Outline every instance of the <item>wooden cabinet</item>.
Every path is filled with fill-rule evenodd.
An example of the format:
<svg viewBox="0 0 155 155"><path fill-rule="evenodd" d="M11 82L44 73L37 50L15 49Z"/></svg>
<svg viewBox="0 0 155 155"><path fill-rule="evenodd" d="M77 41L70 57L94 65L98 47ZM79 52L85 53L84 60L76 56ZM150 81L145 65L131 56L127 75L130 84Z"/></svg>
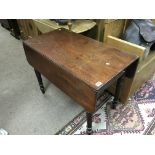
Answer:
<svg viewBox="0 0 155 155"><path fill-rule="evenodd" d="M128 21L129 20L123 19L100 19L102 20L97 20L98 29L97 40L104 42L106 41L108 35L117 36L117 37L121 35L123 32L126 25Z"/></svg>

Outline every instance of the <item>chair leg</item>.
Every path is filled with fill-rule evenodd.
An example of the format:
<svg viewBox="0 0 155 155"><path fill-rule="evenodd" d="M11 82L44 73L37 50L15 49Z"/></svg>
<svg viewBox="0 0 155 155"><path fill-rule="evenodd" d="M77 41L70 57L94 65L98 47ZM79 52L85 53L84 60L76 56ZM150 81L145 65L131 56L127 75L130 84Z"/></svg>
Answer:
<svg viewBox="0 0 155 155"><path fill-rule="evenodd" d="M41 91L44 95L45 91L43 84L42 79L40 72L34 69L36 75L40 88Z"/></svg>
<svg viewBox="0 0 155 155"><path fill-rule="evenodd" d="M117 104L118 103L121 90L123 82L125 75L125 71L124 73L117 81L115 92L114 99L112 105L112 109L115 109Z"/></svg>
<svg viewBox="0 0 155 155"><path fill-rule="evenodd" d="M92 133L92 118L93 114L89 112L86 112L87 122L87 127L86 131L88 135L91 135Z"/></svg>

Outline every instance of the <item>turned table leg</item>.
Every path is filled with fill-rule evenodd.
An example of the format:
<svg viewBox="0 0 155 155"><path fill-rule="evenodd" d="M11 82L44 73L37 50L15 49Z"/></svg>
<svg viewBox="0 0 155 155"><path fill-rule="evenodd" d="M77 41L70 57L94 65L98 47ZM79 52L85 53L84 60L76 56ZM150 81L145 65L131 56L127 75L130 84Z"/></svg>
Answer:
<svg viewBox="0 0 155 155"><path fill-rule="evenodd" d="M124 76L125 76L125 72L124 71L122 75L117 81L116 88L114 98L112 105L112 109L115 109L117 104L118 103L121 90L123 82Z"/></svg>
<svg viewBox="0 0 155 155"><path fill-rule="evenodd" d="M87 127L86 131L88 135L92 134L92 118L93 114L89 112L86 112L87 123Z"/></svg>
<svg viewBox="0 0 155 155"><path fill-rule="evenodd" d="M36 76L37 77L40 88L41 91L44 95L45 91L43 84L42 79L40 72L34 69Z"/></svg>

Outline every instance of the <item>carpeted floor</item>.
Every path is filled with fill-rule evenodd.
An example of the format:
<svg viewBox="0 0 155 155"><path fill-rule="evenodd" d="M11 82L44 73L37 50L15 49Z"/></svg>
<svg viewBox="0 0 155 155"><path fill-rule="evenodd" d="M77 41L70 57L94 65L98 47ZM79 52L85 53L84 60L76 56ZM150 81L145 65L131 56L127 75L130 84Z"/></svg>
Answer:
<svg viewBox="0 0 155 155"><path fill-rule="evenodd" d="M5 29L0 26L0 127L6 130L10 135L19 134L28 134L32 135L37 134L54 134L61 128L66 124L80 112L83 110L82 107L77 104L70 98L48 81L47 79L43 78L44 86L45 84L46 92L43 96L39 88L38 83L33 70L31 66L26 62L24 51L22 47L22 41L16 39Z"/></svg>
<svg viewBox="0 0 155 155"><path fill-rule="evenodd" d="M155 73L154 76L140 87L129 100L127 105L125 107L121 104L119 104L115 110L111 109L110 106L111 101L112 102L113 98L110 94L106 93L102 97L102 98L99 102L97 110L93 116L93 134L96 135L114 135L135 134L155 135ZM83 111L59 131L57 134L62 135L74 134L75 135L85 135L86 133L86 119L85 112Z"/></svg>

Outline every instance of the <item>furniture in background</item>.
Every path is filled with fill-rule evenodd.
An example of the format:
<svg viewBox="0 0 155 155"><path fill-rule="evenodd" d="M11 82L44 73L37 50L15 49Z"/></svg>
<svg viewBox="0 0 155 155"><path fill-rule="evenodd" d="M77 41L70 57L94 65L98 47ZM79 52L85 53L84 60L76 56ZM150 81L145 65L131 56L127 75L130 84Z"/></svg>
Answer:
<svg viewBox="0 0 155 155"><path fill-rule="evenodd" d="M16 19L0 19L1 26L7 29L11 32L11 35L18 39L20 39L20 32L17 21Z"/></svg>
<svg viewBox="0 0 155 155"><path fill-rule="evenodd" d="M96 22L92 20L72 20L74 21L69 20L69 23L65 25L61 25L56 22L55 20L45 19L30 19L28 20L18 20L18 23L20 28L20 32L23 40L34 37L35 36L49 32L59 28L64 28L69 29L69 27L71 27L71 31L85 35L89 37L96 38Z"/></svg>
<svg viewBox="0 0 155 155"><path fill-rule="evenodd" d="M119 20L115 20L108 22L110 23L106 23L106 25L104 28L104 33L103 38L104 42L108 43L108 44L116 47L123 51L125 51L128 53L136 54L136 55L140 57L140 58L137 70L134 79L128 79L126 76L125 80L124 89L121 97L123 101L125 101L127 96L131 96L141 85L151 78L155 70L154 68L155 64L155 51L151 51L147 57L145 59L145 51L146 49L144 47L136 45L136 44L125 41L121 39L120 38L121 35L125 30L130 20L123 20L117 19ZM112 92L114 92L115 85L113 85L109 90ZM132 84L132 87L129 86ZM155 21L155 20L151 20L154 21Z"/></svg>
<svg viewBox="0 0 155 155"><path fill-rule="evenodd" d="M36 25L41 32L42 33L50 32L51 31L61 28L69 29L69 28L68 24L64 25L62 25L58 24L55 20L41 19L35 19L33 20ZM70 30L76 33L82 33L87 31L93 28L96 24L93 20L77 20L79 19L71 21L70 20L71 25L71 29Z"/></svg>
<svg viewBox="0 0 155 155"><path fill-rule="evenodd" d="M85 108L86 112L87 120L87 133L90 134L92 133L92 115L95 111L97 102L103 94L108 87L113 84L114 81L116 81L116 87L114 95L114 99L112 103L112 108L115 108L118 102L120 94L121 89L123 86L123 81L124 77L128 77L129 79L133 79L137 66L138 62L138 58L137 56L121 52L121 51L113 47L94 40L85 36L69 31L65 29L58 29L53 31L37 37L24 41L23 45L25 51L26 57L30 65L34 68L42 93L45 93L45 91L41 77L41 73L43 75L63 91L71 97L78 103Z"/></svg>
<svg viewBox="0 0 155 155"><path fill-rule="evenodd" d="M21 37L24 41L25 40L29 38L31 38L35 36L38 36L40 34L38 29L34 23L32 19L18 19L17 22L19 26Z"/></svg>

